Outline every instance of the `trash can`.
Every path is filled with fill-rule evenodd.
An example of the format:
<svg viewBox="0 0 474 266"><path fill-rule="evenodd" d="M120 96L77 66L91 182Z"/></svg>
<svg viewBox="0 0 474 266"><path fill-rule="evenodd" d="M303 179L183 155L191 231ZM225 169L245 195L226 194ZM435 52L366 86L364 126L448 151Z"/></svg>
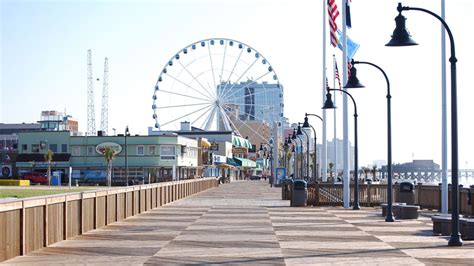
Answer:
<svg viewBox="0 0 474 266"><path fill-rule="evenodd" d="M295 180L293 183L293 188L290 206L295 207L300 207L307 206L307 182L303 180Z"/></svg>
<svg viewBox="0 0 474 266"><path fill-rule="evenodd" d="M415 203L415 199L414 184L410 182L401 182L399 186L399 195L398 202L406 203L408 205L414 205Z"/></svg>
<svg viewBox="0 0 474 266"><path fill-rule="evenodd" d="M282 200L291 200L291 196L293 183L293 180L287 178L282 181Z"/></svg>

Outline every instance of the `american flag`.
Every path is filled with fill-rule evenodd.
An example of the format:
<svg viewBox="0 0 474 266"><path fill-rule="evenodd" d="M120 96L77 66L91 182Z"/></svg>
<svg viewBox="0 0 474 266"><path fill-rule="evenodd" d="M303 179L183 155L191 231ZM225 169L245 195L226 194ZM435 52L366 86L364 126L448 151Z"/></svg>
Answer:
<svg viewBox="0 0 474 266"><path fill-rule="evenodd" d="M341 82L338 69L337 64L335 61L335 71L334 75L335 79L337 79L339 87L340 90L342 86L341 87Z"/></svg>
<svg viewBox="0 0 474 266"><path fill-rule="evenodd" d="M351 69L352 67L351 60L348 60L347 66L348 78L351 76Z"/></svg>
<svg viewBox="0 0 474 266"><path fill-rule="evenodd" d="M331 43L335 48L337 45L338 41L336 33L337 29L337 27L336 20L339 15L339 12L337 8L336 1L337 0L328 0L328 12L329 16L330 34Z"/></svg>

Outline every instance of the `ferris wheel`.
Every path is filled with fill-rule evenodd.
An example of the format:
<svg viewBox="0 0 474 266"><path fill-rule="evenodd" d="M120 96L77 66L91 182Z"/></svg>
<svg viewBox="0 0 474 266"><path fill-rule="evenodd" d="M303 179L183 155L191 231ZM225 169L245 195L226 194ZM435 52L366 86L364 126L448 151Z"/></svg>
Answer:
<svg viewBox="0 0 474 266"><path fill-rule="evenodd" d="M162 70L159 76L154 89L152 110L156 128L164 131L181 129L181 122L188 122L193 127L208 131L232 131L241 136L255 136L268 140L269 135L262 133L276 125L281 126L284 116L283 89L273 68L263 55L248 45L235 40L220 38L213 38L195 42L181 49L171 57Z"/></svg>

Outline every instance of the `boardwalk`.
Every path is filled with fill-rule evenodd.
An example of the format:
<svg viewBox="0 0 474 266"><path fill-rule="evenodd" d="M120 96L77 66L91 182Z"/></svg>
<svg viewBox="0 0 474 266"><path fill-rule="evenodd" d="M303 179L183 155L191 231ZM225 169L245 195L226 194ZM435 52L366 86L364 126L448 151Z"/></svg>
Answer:
<svg viewBox="0 0 474 266"><path fill-rule="evenodd" d="M288 201L281 201L280 189L270 188L267 183L256 181L247 181L227 184L221 186L111 225L59 243L24 256L5 261L4 264L44 265L57 264L107 264L111 265L174 264L290 264L404 264L417 265L437 263L474 264L474 241L465 241L463 247L449 248L445 237L432 236L430 220L426 217L413 221L398 221L394 223L385 223L379 213L380 209L364 208L359 211L348 210L341 208L291 208Z"/></svg>

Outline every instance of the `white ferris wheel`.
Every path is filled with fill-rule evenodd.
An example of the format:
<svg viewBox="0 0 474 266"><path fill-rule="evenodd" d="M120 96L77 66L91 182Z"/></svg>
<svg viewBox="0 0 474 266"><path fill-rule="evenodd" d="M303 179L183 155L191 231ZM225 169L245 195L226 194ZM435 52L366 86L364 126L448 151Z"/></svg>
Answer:
<svg viewBox="0 0 474 266"><path fill-rule="evenodd" d="M154 89L152 110L156 128L163 131L179 130L182 122L188 122L194 127L209 131L232 131L238 134L245 131L246 135L255 135L268 140L262 133L263 127L273 127L274 123L281 127L284 115L283 94L283 89L273 68L265 57L256 50L248 45L238 41L222 38L213 38L195 42L181 49L171 57L162 70L159 76Z"/></svg>

